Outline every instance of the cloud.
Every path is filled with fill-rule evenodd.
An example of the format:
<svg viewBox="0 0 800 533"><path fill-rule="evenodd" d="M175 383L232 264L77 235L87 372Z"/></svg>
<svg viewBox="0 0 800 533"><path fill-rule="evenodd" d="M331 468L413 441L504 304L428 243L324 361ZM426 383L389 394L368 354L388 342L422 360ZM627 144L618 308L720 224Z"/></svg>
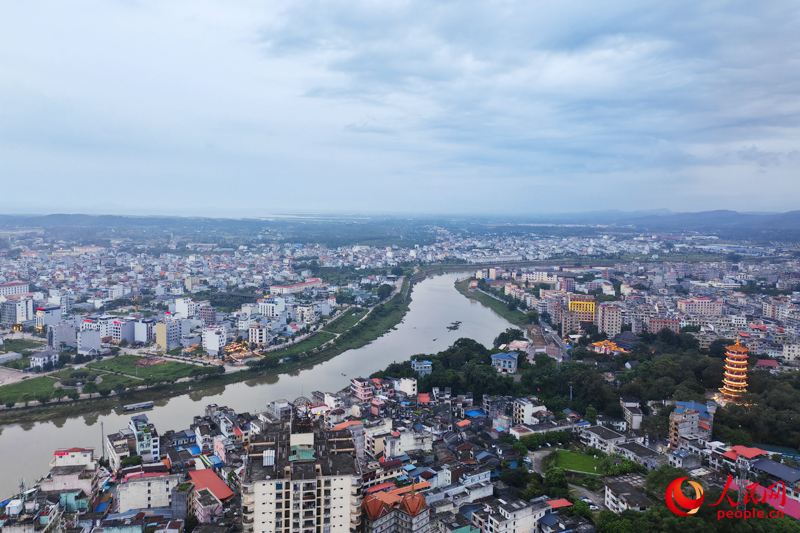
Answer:
<svg viewBox="0 0 800 533"><path fill-rule="evenodd" d="M71 183L80 178L102 192L105 180L140 183L142 190L130 195L131 208L153 204L152 191L162 187L200 209L236 202L230 213L256 214L265 201L284 209L421 211L454 210L487 212L502 206L487 204L483 186L512 187L518 192L506 200L512 210L527 207L534 193L546 210L570 210L579 202L600 202L611 208L668 208L683 210L729 207L736 199L718 193L729 181L757 178L767 190L780 186L786 195L742 198L740 209L790 209L798 201L796 180L800 107L800 42L793 36L800 21L800 6L790 0L761 4L739 1L641 3L632 1L521 2L509 0L428 2L405 0L335 2L322 0L265 3L165 2L51 4L54 16L41 20L33 6L15 3L0 25L0 154L10 176L51 181L65 201L82 202ZM384 191L398 183L420 184L417 190L387 196ZM304 189L302 194L284 194L287 184ZM159 197L157 208L170 209L170 201ZM443 193L459 200L441 203Z"/></svg>

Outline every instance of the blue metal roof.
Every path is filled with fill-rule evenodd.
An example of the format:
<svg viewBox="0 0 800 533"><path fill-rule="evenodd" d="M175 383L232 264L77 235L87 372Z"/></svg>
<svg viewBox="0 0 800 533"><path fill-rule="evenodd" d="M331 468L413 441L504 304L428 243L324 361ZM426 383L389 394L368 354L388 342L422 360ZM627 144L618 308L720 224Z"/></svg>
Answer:
<svg viewBox="0 0 800 533"><path fill-rule="evenodd" d="M519 354L516 352L511 352L505 353L501 352L496 354L491 355L491 358L494 359L512 361L516 362Z"/></svg>
<svg viewBox="0 0 800 533"><path fill-rule="evenodd" d="M488 416L483 411L479 410L470 410L465 413L466 416L472 418L479 417L483 417Z"/></svg>

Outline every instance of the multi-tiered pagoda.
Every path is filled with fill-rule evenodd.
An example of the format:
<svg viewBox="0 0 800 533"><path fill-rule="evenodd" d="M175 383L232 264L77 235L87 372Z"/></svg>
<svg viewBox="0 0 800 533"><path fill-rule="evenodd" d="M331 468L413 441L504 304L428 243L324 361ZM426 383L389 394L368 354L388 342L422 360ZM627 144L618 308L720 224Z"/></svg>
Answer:
<svg viewBox="0 0 800 533"><path fill-rule="evenodd" d="M723 387L719 389L722 395L723 402L740 402L743 395L747 389L747 381L748 349L740 345L738 339L735 345L727 346L724 377L723 380Z"/></svg>

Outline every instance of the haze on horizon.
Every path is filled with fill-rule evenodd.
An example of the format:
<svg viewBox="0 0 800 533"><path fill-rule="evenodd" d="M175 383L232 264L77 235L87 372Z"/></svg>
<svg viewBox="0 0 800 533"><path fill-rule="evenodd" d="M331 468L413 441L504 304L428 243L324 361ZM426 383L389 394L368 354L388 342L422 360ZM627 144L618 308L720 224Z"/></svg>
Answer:
<svg viewBox="0 0 800 533"><path fill-rule="evenodd" d="M800 205L800 39L800 4L786 0L767 3L736 1L642 3L633 1L589 2L454 1L433 3L414 0L375 2L76 1L67 3L50 1L6 3L0 23L0 181L3 213L111 213L243 217L292 212L481 213L547 213L668 208L676 212L721 209L776 212L794 210Z"/></svg>

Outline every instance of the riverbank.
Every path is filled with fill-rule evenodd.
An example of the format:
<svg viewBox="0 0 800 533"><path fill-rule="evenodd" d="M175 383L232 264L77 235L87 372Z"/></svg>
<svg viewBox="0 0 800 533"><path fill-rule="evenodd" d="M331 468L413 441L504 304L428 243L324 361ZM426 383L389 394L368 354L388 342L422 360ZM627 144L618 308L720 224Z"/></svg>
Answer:
<svg viewBox="0 0 800 533"><path fill-rule="evenodd" d="M143 390L127 391L122 394L74 401L66 400L56 403L0 411L0 425L42 421L112 409L118 405L150 401L159 401L186 394L272 375L287 374L309 368L333 358L347 351L360 348L372 342L393 329L402 321L409 309L413 284L407 278L398 293L387 301L377 305L359 322L337 337L300 353L292 350L292 360L273 368L253 368L219 375L209 376L199 380L155 385ZM281 350L276 355L285 356Z"/></svg>
<svg viewBox="0 0 800 533"><path fill-rule="evenodd" d="M472 291L469 290L469 280L455 282L455 287L457 291L469 299L476 301L489 308L513 324L521 327L530 324L530 320L526 314L519 310L510 310L507 303L478 290Z"/></svg>

